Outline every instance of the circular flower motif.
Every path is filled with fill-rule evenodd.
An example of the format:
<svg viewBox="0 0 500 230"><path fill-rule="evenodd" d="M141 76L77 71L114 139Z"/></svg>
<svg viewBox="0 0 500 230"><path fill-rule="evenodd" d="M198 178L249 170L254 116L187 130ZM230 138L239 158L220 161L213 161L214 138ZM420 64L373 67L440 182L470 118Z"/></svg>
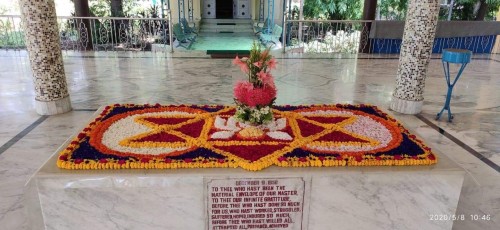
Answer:
<svg viewBox="0 0 500 230"><path fill-rule="evenodd" d="M204 123L203 119L196 116L201 113L206 113L205 111L194 109L189 109L165 111L155 108L151 108L142 110L116 115L106 120L97 126L90 134L90 144L95 148L103 153L121 156L132 156L141 158L150 157L175 156L196 148L196 142L191 140L188 136L178 136L179 130L189 126L192 130L196 130L200 133Z"/></svg>
<svg viewBox="0 0 500 230"><path fill-rule="evenodd" d="M357 156L364 154L385 151L392 149L398 146L402 140L402 136L397 127L385 120L360 111L348 111L331 108L327 109L307 109L297 112L303 116L298 122L301 131L304 135L316 138L305 146L306 149L327 154L341 154Z"/></svg>

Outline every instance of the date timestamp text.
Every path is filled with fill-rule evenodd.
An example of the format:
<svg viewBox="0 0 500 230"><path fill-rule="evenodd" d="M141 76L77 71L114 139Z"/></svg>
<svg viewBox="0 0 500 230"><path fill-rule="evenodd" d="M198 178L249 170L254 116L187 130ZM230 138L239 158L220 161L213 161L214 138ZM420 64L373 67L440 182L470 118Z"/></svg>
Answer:
<svg viewBox="0 0 500 230"><path fill-rule="evenodd" d="M429 215L429 220L434 221L463 221L467 220L478 221L487 221L491 220L491 215L481 214L473 214L469 215L461 214L454 215L456 214L450 215L452 214L433 214Z"/></svg>

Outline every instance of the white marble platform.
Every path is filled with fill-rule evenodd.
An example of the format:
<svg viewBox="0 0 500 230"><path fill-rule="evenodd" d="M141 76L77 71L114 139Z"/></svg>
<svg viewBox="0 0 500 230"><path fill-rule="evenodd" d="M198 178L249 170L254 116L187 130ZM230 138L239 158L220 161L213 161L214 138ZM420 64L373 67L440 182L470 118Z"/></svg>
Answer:
<svg viewBox="0 0 500 230"><path fill-rule="evenodd" d="M431 215L455 215L464 179L465 171L444 155L437 153L439 161L435 166L356 167L292 168L271 167L261 171L253 172L240 169L188 169L166 170L139 170L73 171L56 168L57 153L53 155L34 175L27 184L25 192L25 204L28 214L29 228L34 229L142 229L208 229L208 222L206 201L207 197L207 181L215 179L242 178L302 178L305 182L302 225L300 229L318 230L323 229L424 229L431 230L452 229L453 221L439 221L431 220Z"/></svg>

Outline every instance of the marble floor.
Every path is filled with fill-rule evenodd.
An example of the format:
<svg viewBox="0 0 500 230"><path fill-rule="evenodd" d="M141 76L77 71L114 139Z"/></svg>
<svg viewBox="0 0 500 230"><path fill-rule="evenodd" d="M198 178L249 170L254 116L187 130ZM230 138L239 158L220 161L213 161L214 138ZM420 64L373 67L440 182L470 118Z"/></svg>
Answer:
<svg viewBox="0 0 500 230"><path fill-rule="evenodd" d="M70 135L77 131L96 109L103 105L112 103L215 104L232 104L232 83L244 77L237 67L232 66L230 59L211 59L200 53L151 54L147 53L66 53L64 59L65 69L74 111L50 117L37 115L33 109L34 95L31 73L26 53L19 51L0 51L0 223L1 229L26 229L26 221L22 199L24 185L29 178ZM444 103L446 86L440 61L437 57L431 60L426 83L423 112L417 116L395 114L396 118L411 121L407 125L433 148L451 158L467 171L456 214L465 214L465 221L455 221L452 228L458 230L497 229L500 224L500 92L500 55L474 57L455 87L451 105L455 116L453 123L449 123L443 118L439 121L433 119ZM303 56L297 55L283 56L277 52L279 65L274 74L278 91L277 104L369 103L387 109L391 99L398 62L396 56L339 57ZM472 220L470 215L490 215L490 220Z"/></svg>
<svg viewBox="0 0 500 230"><path fill-rule="evenodd" d="M258 39L256 37L253 33L201 33L196 37L196 41L191 45L190 50L199 50L203 51L210 50L250 50L252 46L253 41Z"/></svg>

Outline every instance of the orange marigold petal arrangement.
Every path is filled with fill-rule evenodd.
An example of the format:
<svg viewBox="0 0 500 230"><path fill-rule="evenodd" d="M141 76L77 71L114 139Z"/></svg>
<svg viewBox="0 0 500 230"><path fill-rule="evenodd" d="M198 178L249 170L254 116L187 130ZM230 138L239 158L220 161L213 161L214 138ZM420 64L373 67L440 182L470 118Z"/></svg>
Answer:
<svg viewBox="0 0 500 230"><path fill-rule="evenodd" d="M69 169L123 169L127 168L160 169L232 167L241 167L248 170L261 170L272 165L291 167L413 165L424 165L435 164L437 160L431 149L394 119L373 105L346 105L275 106L271 109L274 116L269 122L256 125L240 121L234 115L237 111L237 107L216 105L210 106L184 105L148 105L116 104L108 106L61 151L57 163L60 168Z"/></svg>

